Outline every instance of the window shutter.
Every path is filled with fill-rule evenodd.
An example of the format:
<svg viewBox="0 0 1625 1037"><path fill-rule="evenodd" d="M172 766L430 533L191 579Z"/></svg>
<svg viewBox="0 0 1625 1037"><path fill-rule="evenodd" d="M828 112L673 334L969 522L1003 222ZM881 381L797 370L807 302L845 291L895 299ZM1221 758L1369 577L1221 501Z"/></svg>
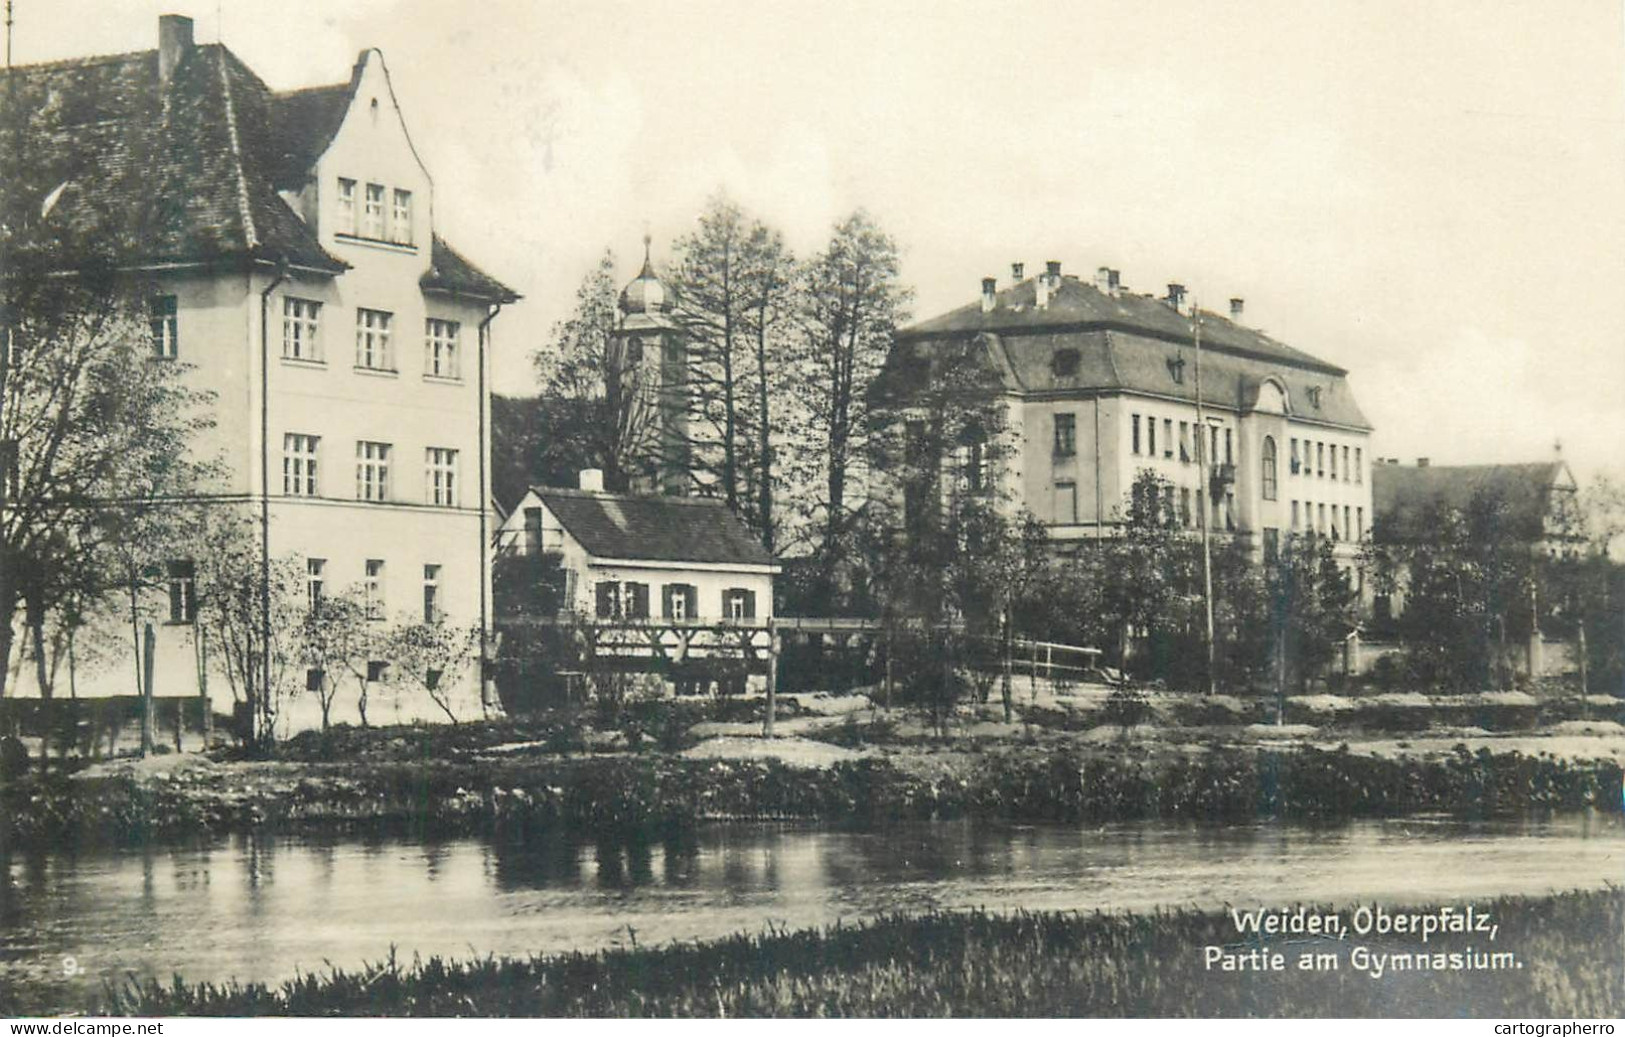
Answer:
<svg viewBox="0 0 1625 1037"><path fill-rule="evenodd" d="M697 588L693 585L683 585L681 589L685 596L686 608L685 615L690 619L698 619L698 601Z"/></svg>
<svg viewBox="0 0 1625 1037"><path fill-rule="evenodd" d="M617 587L615 583L608 581L601 581L596 584L596 613L599 618L611 618L614 613L614 598Z"/></svg>
<svg viewBox="0 0 1625 1037"><path fill-rule="evenodd" d="M756 616L756 593L752 590L744 590L742 594L744 601L744 618L753 620Z"/></svg>
<svg viewBox="0 0 1625 1037"><path fill-rule="evenodd" d="M668 584L663 587L662 600L662 618L667 619L673 618L673 602L674 596L680 589L679 585Z"/></svg>
<svg viewBox="0 0 1625 1037"><path fill-rule="evenodd" d="M644 583L632 583L634 599L633 604L633 615L629 618L646 619L650 617L649 585Z"/></svg>

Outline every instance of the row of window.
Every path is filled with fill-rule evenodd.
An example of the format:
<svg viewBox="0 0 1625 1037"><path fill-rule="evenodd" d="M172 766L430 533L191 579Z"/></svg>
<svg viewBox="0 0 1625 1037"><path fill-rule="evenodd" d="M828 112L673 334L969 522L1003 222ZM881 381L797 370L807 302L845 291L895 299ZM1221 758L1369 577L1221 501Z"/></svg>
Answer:
<svg viewBox="0 0 1625 1037"><path fill-rule="evenodd" d="M1364 507L1292 500L1290 506L1291 529L1295 532L1302 531L1329 536L1335 541L1364 539Z"/></svg>
<svg viewBox="0 0 1625 1037"><path fill-rule="evenodd" d="M1222 457L1222 464L1234 464L1233 430L1229 427L1209 426L1209 438L1204 457L1201 431L1194 422L1178 420L1176 437L1175 419L1161 418L1161 457L1172 460L1176 455L1181 462L1188 463L1196 462L1215 463ZM1150 415L1143 416L1135 412L1131 417L1131 449L1135 456L1159 457L1158 417ZM1057 446L1060 431L1057 427Z"/></svg>
<svg viewBox="0 0 1625 1037"><path fill-rule="evenodd" d="M595 611L598 618L633 619L650 619L650 583L606 580L595 583ZM661 597L661 616L666 619L683 620L699 617L698 589L693 584L669 583L662 586ZM756 617L756 592L741 588L728 588L721 591L719 615L729 620L750 620Z"/></svg>
<svg viewBox="0 0 1625 1037"><path fill-rule="evenodd" d="M1350 446L1293 438L1290 442L1290 474L1338 480L1341 467L1341 482L1363 484L1363 450L1359 447Z"/></svg>
<svg viewBox="0 0 1625 1037"><path fill-rule="evenodd" d="M283 495L295 497L321 497L321 474L324 467L321 457L322 437L300 433L286 433L284 439L283 476ZM355 500L381 502L392 500L393 444L359 440L355 443ZM442 447L426 447L424 464L424 504L452 507L458 506L460 483L458 471L459 450Z"/></svg>
<svg viewBox="0 0 1625 1037"><path fill-rule="evenodd" d="M362 185L355 180L341 177L338 182L336 234L409 246L414 244L413 213L413 196L411 191L396 188L391 191L382 184L369 182Z"/></svg>
<svg viewBox="0 0 1625 1037"><path fill-rule="evenodd" d="M322 302L287 295L283 298L282 355L286 359L319 363L326 363L322 331ZM358 307L355 325L355 366L361 369L393 373L397 371L393 331L394 313ZM461 379L460 321L427 317L424 326L424 375L430 378ZM175 295L164 295L151 299L150 336L152 355L158 359L174 360L179 356L178 302Z"/></svg>
<svg viewBox="0 0 1625 1037"><path fill-rule="evenodd" d="M283 356L288 359L316 362L326 362L321 332L321 302L288 296L283 299ZM397 371L393 330L395 322L392 312L357 307L355 329L355 366L359 369L392 372ZM433 317L425 319L423 372L427 377L460 379L460 322Z"/></svg>
<svg viewBox="0 0 1625 1037"><path fill-rule="evenodd" d="M170 623L194 624L197 614L196 576L195 563L190 560L174 560L166 563L166 573ZM368 619L383 620L386 616L385 582L386 562L381 559L366 559L362 587L364 605ZM440 606L441 565L437 564L424 564L422 581L422 614L424 623L434 623L443 618ZM306 596L308 608L313 612L319 609L326 592L326 559L309 557L306 562Z"/></svg>

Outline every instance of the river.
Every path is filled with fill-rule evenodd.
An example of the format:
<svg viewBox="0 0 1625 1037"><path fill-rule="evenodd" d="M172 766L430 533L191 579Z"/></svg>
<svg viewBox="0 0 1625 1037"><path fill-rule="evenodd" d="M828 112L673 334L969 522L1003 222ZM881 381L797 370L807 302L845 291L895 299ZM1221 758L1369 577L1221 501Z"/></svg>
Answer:
<svg viewBox="0 0 1625 1037"><path fill-rule="evenodd" d="M1123 910L1168 905L1289 905L1296 902L1461 900L1625 882L1625 824L1589 814L1540 822L1472 823L1411 818L1319 828L1273 824L1222 828L1154 822L1091 827L1021 826L964 822L910 824L873 832L769 825L713 825L680 842L625 846L559 838L528 846L474 838L427 842L358 837L314 839L245 834L194 845L83 854L45 853L0 857L0 981L54 989L53 998L94 991L127 975L275 981L331 964L354 969L387 956L505 954L654 944L933 908Z"/></svg>

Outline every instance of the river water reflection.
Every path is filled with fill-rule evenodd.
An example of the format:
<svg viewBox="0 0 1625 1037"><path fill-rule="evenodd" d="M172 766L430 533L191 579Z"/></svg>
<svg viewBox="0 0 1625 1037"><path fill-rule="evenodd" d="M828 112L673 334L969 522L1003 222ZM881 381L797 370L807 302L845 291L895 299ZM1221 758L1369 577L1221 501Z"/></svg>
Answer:
<svg viewBox="0 0 1625 1037"><path fill-rule="evenodd" d="M384 957L393 944L401 956L518 954L707 938L774 925L812 926L888 912L941 908L1122 910L1157 906L1456 899L1590 887L1625 881L1625 829L1617 819L1586 816L1525 823L1473 824L1419 819L1361 822L1333 828L1266 825L1220 828L1154 822L1090 828L929 822L868 832L765 825L712 826L683 841L630 846L561 839L526 845L477 839L419 842L376 838L292 839L250 834L191 846L78 855L46 854L0 857L0 982L62 985L67 957L73 985L93 991L126 975L275 981L331 963L351 969Z"/></svg>

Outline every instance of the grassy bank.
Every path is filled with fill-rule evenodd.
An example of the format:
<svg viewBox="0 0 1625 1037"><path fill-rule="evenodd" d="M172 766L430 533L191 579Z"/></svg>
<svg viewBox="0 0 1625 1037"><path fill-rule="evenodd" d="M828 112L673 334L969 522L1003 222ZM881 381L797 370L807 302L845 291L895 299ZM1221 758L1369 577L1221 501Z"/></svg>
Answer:
<svg viewBox="0 0 1625 1037"><path fill-rule="evenodd" d="M654 752L636 755L462 754L412 759L382 754L342 763L284 762L215 763L12 785L0 791L0 847L87 842L128 842L269 827L284 830L383 827L412 834L499 832L517 836L562 827L598 833L664 833L716 819L791 819L874 825L899 820L981 817L1020 821L1099 822L1159 818L1234 821L1277 818L1322 821L1432 813L1483 819L1592 808L1611 813L1621 810L1621 770L1617 764L1459 750L1440 758L1397 760L1307 749L1281 751L1234 748L1161 755L1119 745L1093 749L1019 745L955 755L953 766L921 773L882 757L853 760L822 768L797 768L771 760L704 760Z"/></svg>
<svg viewBox="0 0 1625 1037"><path fill-rule="evenodd" d="M127 1015L706 1016L1329 1016L1616 1017L1625 1011L1625 893L1615 890L1479 903L1501 927L1492 945L1482 935L1435 937L1428 945L1390 936L1287 945L1290 959L1306 949L1337 954L1337 971L1235 974L1204 969L1204 946L1241 944L1229 915L1180 911L1136 915L930 914L815 930L737 937L703 944L519 959L433 960L305 976L274 988L258 985L131 984L108 993L99 1010ZM1381 952L1482 948L1511 952L1523 966L1497 971L1401 971L1377 978L1354 967L1351 950L1363 944Z"/></svg>

